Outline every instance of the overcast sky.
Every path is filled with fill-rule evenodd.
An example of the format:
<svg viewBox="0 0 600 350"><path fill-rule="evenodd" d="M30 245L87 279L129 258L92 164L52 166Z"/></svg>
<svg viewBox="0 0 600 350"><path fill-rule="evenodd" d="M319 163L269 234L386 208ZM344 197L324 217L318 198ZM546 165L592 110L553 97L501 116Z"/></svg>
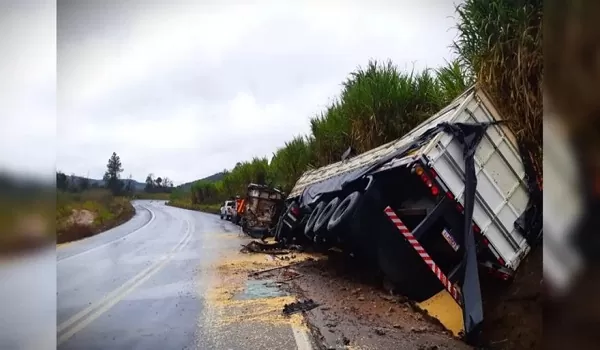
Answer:
<svg viewBox="0 0 600 350"><path fill-rule="evenodd" d="M54 177L56 153L55 143L56 123L55 114L56 102L56 6L52 0L2 0L0 4L0 43L1 50L0 61L0 172L17 172L46 180Z"/></svg>
<svg viewBox="0 0 600 350"><path fill-rule="evenodd" d="M256 156L269 156L293 136L309 133L309 118L322 110L329 100L339 93L341 83L353 69L367 64L370 58L382 60L391 59L402 69L437 67L452 57L450 47L455 34L454 6L450 0L356 1L266 1L260 2L196 1L178 5L172 2L79 1L58 1L58 81L57 168L65 172L101 178L113 150L120 155L125 172L121 175L143 181L148 173L171 178L177 184L204 177Z"/></svg>

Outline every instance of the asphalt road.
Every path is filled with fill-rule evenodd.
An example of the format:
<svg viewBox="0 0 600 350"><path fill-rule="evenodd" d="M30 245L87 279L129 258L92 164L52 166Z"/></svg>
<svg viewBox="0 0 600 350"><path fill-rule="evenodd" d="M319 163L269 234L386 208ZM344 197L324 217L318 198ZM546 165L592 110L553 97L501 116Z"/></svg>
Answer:
<svg viewBox="0 0 600 350"><path fill-rule="evenodd" d="M57 343L59 349L158 349L311 349L310 340L294 331L290 326L256 326L249 323L237 324L225 329L214 330L217 321L205 301L213 270L210 265L223 255L236 253L243 238L235 239L214 239L221 235L239 231L237 227L212 215L165 206L163 201L135 201L136 215L127 223L90 238L57 247ZM259 335L260 342L252 341Z"/></svg>

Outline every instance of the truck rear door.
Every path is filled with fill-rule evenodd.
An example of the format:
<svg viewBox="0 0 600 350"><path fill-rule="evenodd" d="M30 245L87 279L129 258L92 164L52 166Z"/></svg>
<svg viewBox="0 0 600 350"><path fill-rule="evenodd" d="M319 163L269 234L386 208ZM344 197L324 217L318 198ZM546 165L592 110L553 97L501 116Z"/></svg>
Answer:
<svg viewBox="0 0 600 350"><path fill-rule="evenodd" d="M524 237L514 224L527 207L529 195L525 179L525 170L513 136L507 126L500 124L490 126L475 152L475 165L477 181L477 190L473 216L473 220L489 243L490 249L501 265L515 270L530 248ZM429 143L424 153L430 164L449 191L457 198L460 203L464 204L465 176L463 148L462 144L450 134L441 133ZM472 123L499 120L499 116L485 95L475 92L461 104L450 122Z"/></svg>

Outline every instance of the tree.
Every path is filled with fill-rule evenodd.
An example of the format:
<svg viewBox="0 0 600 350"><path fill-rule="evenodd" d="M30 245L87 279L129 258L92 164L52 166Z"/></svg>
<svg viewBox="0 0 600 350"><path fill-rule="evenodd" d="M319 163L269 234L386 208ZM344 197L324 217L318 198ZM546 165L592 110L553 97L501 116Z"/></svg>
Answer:
<svg viewBox="0 0 600 350"><path fill-rule="evenodd" d="M105 183L106 188L110 189L115 195L120 193L123 185L120 179L120 173L123 172L122 164L119 156L114 151L107 163L107 170L104 175L103 179Z"/></svg>
<svg viewBox="0 0 600 350"><path fill-rule="evenodd" d="M88 178L83 177L79 179L79 185L78 183L79 190L83 191L87 190L90 186L90 182Z"/></svg>
<svg viewBox="0 0 600 350"><path fill-rule="evenodd" d="M57 171L56 174L56 185L57 189L64 191L66 191L68 188L68 182L67 175L60 171Z"/></svg>
<svg viewBox="0 0 600 350"><path fill-rule="evenodd" d="M128 193L132 193L133 191L133 184L132 175L130 174L129 176L125 187L125 191Z"/></svg>
<svg viewBox="0 0 600 350"><path fill-rule="evenodd" d="M145 181L146 185L145 186L145 190L146 192L150 192L155 186L155 182L153 178L154 175L151 172L147 177Z"/></svg>
<svg viewBox="0 0 600 350"><path fill-rule="evenodd" d="M79 191L79 183L75 174L74 173L70 173L72 174L68 177L68 191L71 192L75 193Z"/></svg>
<svg viewBox="0 0 600 350"><path fill-rule="evenodd" d="M162 187L161 185L163 181L164 180L160 177L158 177L155 181L157 185L157 187Z"/></svg>

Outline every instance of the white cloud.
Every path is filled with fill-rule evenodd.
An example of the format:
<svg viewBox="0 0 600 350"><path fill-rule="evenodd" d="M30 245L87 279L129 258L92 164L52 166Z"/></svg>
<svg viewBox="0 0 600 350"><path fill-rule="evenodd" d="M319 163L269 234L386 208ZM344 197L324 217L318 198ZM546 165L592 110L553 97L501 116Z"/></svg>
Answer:
<svg viewBox="0 0 600 350"><path fill-rule="evenodd" d="M351 71L371 58L382 60L390 58L402 68L437 66L450 56L449 46L453 38L452 4L442 0L416 2L402 1L396 4L380 2L298 2L264 1L249 5L215 2L192 2L175 5L116 5L103 7L93 2L83 5L80 1L59 9L59 144L58 165L64 171L101 176L107 159L113 151L121 154L126 172L141 180L149 173L162 174L180 182L200 178L255 156L268 156L293 136L309 132L309 119L322 109L340 90L340 84Z"/></svg>

